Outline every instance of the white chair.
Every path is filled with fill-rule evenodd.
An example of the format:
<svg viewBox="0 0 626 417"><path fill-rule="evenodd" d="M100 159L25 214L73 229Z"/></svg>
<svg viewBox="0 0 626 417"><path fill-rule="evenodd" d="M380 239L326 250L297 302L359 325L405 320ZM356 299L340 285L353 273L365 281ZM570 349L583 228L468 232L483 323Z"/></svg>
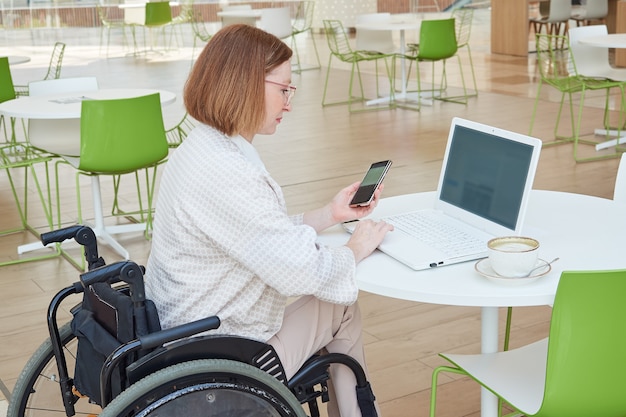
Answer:
<svg viewBox="0 0 626 417"><path fill-rule="evenodd" d="M287 7L283 8L266 8L261 10L261 15L259 24L259 28L274 35L280 39L284 39L290 37L292 34L292 28L290 12L290 8Z"/></svg>
<svg viewBox="0 0 626 417"><path fill-rule="evenodd" d="M581 7L573 11L571 16L572 20L576 21L576 26L584 26L588 25L592 22L595 22L605 24L608 13L608 0L586 0L585 4Z"/></svg>
<svg viewBox="0 0 626 417"><path fill-rule="evenodd" d="M626 203L626 153L623 153L621 157L620 162L617 173L614 190L613 200L618 201L621 203Z"/></svg>
<svg viewBox="0 0 626 417"><path fill-rule="evenodd" d="M626 81L626 69L615 68L610 65L609 56L609 48L605 48L581 44L579 40L587 37L604 36L608 34L607 25L594 25L590 26L582 26L569 29L569 39L570 47L576 63L576 69L579 74L584 76L606 78L618 81Z"/></svg>
<svg viewBox="0 0 626 417"><path fill-rule="evenodd" d="M391 53L397 51L397 49L393 41L392 31L363 29L357 28L356 33L356 40L355 49L359 51L368 51L378 53ZM381 22L388 22L391 18L391 13L372 13L370 14L361 14L356 16L356 25L362 24Z"/></svg>
<svg viewBox="0 0 626 417"><path fill-rule="evenodd" d="M535 33L541 33L542 29L545 25L547 34L558 35L567 35L569 26L568 22L571 16L572 10L571 0L550 0L548 14L537 17L530 18L529 22ZM540 2L541 5L546 2Z"/></svg>
<svg viewBox="0 0 626 417"><path fill-rule="evenodd" d="M77 156L78 149L76 149L76 145L79 141L78 137L80 132L80 119L29 119L28 124L28 135L31 145L57 155L68 155ZM51 80L38 81L29 83L29 91L31 96L52 95L73 92L84 92L98 90L98 83L96 77L77 77L75 78L62 78Z"/></svg>

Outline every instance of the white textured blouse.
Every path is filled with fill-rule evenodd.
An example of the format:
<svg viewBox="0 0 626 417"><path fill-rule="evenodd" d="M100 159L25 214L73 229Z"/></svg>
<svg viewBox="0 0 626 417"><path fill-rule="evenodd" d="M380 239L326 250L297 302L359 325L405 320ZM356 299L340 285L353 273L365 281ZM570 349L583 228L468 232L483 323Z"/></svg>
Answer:
<svg viewBox="0 0 626 417"><path fill-rule="evenodd" d="M324 301L346 305L356 301L358 291L355 278L355 261L352 251L346 247L326 247L317 243L315 229L302 223L303 215L288 217L282 190L265 169L254 147L242 137L230 138L208 126L202 125L194 129L182 144L171 154L162 175L156 207L151 252L147 265L146 288L147 297L155 302L164 329L212 315L220 316L222 324L216 333L238 335L266 342L280 329L287 297L312 295Z"/></svg>

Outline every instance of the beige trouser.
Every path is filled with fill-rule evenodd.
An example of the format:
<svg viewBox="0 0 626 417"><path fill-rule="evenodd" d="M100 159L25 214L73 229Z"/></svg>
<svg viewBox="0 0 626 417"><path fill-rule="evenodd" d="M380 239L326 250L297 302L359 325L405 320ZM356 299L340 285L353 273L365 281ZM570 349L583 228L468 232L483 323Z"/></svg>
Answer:
<svg viewBox="0 0 626 417"><path fill-rule="evenodd" d="M360 311L357 303L350 306L337 305L321 301L312 296L304 296L287 306L282 326L278 333L268 341L275 349L282 363L289 380L308 358L323 348L332 353L343 353L349 355L358 361L367 374L362 341L362 328ZM329 417L360 417L361 413L356 398L356 380L352 371L344 365L331 365L330 372L332 383L328 385L331 390L328 411ZM376 404L377 414L381 415Z"/></svg>

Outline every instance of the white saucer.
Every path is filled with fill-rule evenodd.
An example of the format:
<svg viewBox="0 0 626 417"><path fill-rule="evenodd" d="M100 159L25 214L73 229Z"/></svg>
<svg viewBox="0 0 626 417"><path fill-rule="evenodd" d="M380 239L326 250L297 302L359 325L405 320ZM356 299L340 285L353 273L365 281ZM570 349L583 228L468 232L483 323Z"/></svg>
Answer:
<svg viewBox="0 0 626 417"><path fill-rule="evenodd" d="M492 269L489 258L484 258L476 262L475 269L478 273L492 281L502 284L511 285L521 285L536 281L539 278L547 274L551 271L551 265L546 261L542 259L538 259L534 270L530 276L521 278L511 277L506 277L499 275Z"/></svg>

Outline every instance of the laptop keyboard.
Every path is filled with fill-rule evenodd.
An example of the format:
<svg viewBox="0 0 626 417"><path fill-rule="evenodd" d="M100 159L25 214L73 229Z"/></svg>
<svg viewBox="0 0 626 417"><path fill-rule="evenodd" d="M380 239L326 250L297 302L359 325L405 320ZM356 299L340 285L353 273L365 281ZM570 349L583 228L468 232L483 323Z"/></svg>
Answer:
<svg viewBox="0 0 626 417"><path fill-rule="evenodd" d="M450 257L455 257L469 254L486 252L486 241L464 230L456 225L445 216L435 211L420 211L386 217L384 220L400 230L431 247L438 249Z"/></svg>

